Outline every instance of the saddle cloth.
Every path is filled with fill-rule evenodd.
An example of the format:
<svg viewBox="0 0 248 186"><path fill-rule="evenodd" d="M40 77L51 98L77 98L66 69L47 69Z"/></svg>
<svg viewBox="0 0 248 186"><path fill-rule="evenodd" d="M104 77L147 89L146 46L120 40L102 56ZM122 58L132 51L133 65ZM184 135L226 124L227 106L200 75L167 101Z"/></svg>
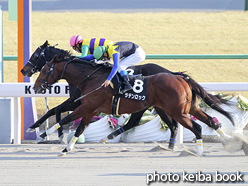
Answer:
<svg viewBox="0 0 248 186"><path fill-rule="evenodd" d="M114 115L118 115L119 106L120 98L134 99L135 100L144 101L146 100L147 88L146 77L142 76L129 76L129 82L133 88L132 90L128 91L123 94L120 94L119 91L121 87L122 85L123 87L123 81L119 74L120 73L117 73L111 82L111 86L114 90L114 94L112 104L112 114Z"/></svg>

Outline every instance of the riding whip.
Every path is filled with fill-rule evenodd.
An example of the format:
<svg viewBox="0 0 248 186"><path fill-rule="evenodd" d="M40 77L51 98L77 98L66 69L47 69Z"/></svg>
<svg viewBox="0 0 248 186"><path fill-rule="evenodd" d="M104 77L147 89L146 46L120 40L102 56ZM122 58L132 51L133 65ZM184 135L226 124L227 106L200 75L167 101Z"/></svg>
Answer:
<svg viewBox="0 0 248 186"><path fill-rule="evenodd" d="M84 95L83 95L80 97L74 100L74 102L76 102L81 99L90 94L98 90L104 86L103 85L99 86L99 87Z"/></svg>

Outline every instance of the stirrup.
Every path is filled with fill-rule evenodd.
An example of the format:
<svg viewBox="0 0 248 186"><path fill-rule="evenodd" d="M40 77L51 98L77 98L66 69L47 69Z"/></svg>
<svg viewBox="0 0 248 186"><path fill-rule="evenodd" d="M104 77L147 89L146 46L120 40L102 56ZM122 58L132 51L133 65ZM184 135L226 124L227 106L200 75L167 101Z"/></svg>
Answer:
<svg viewBox="0 0 248 186"><path fill-rule="evenodd" d="M119 90L120 95L121 94L124 94L126 92L133 89L132 88L131 86L130 88L122 89L124 90Z"/></svg>

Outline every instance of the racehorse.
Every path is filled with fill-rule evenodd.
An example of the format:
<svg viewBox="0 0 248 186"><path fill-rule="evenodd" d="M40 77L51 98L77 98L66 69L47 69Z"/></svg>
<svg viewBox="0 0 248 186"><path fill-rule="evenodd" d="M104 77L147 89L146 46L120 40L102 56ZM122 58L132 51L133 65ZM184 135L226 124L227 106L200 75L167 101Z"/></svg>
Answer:
<svg viewBox="0 0 248 186"><path fill-rule="evenodd" d="M74 136L66 147L60 154L64 155L73 148L77 139L83 132L92 119L94 115L100 112L108 114L111 114L111 104L114 91L110 86L104 88L100 86L110 73L111 68L102 68L89 64L89 62L82 62L72 57L70 53L68 52L54 58L44 66L35 82L33 89L36 93L40 93L44 89L49 87L60 79L64 79L69 82L75 85L80 89L81 93L80 99L81 103L72 113L68 115L44 133L49 135L62 126L81 117L82 117L81 122L76 131ZM120 101L119 114L139 112L152 106L156 106L164 110L167 115L194 133L196 137L197 145L197 155L202 156L203 152L201 126L189 118L189 113L205 123L210 127L216 130L223 138L227 140L231 139L231 136L226 135L215 122L213 119L196 106L196 103L192 104L192 99L196 97L194 91L200 88L190 81L189 82L190 77L185 78L183 75L176 75L165 73L161 73L146 77L147 89L147 95L146 100L142 101L121 98ZM231 115L218 106L217 102L209 97L207 102L214 108L223 114L234 124ZM205 91L202 87L201 91ZM123 130L122 128L119 132Z"/></svg>
<svg viewBox="0 0 248 186"><path fill-rule="evenodd" d="M39 46L31 56L28 62L21 71L24 76L30 77L36 72L41 70L48 60L57 55L60 55L67 52L67 51L49 45L47 40L43 45ZM33 132L35 128L40 126L46 119L55 114L56 116L56 120L58 123L61 119L61 112L72 111L74 110L82 103L79 101L74 102L74 100L80 96L80 92L78 88L74 85L68 81L69 87L69 91L70 97L64 102L58 106L50 110L42 117L31 126L29 128L26 132ZM139 65L128 68L127 71L130 71L131 74L141 74L146 76L162 72L171 73L172 72L159 66L155 64L146 64L144 65ZM177 122L167 116L163 110L157 107L154 107L157 113L166 124L167 124L171 131L171 137L169 143L169 150L174 148L176 133L177 135L177 129L178 125ZM131 115L129 121L126 125L126 127L131 128L138 125L141 118L146 109ZM58 135L61 141L63 138L63 127L61 126L58 130ZM46 137L41 134L40 139L42 140ZM113 139L110 136L109 139Z"/></svg>
<svg viewBox="0 0 248 186"><path fill-rule="evenodd" d="M67 51L49 45L47 40L43 45L39 46L31 56L28 62L21 71L24 76L31 77L35 72L40 71L42 67L46 64L46 62L53 58L54 56L63 54L67 52ZM56 120L58 123L61 119L61 113L67 111L73 111L81 104L80 101L74 102L74 100L80 96L80 92L78 88L69 82L69 91L70 97L64 102L58 106L50 110L42 117L31 126L26 132L32 132L35 128L40 126L47 118L55 114L56 116ZM146 64L144 65L139 65L131 67L126 70L131 71L131 73L140 74L146 76L162 72L174 73L162 67L155 64ZM177 132L178 125L176 121L167 116L165 112L161 109L157 107L153 107L157 110L156 111L160 116L163 121L167 124L171 131L171 137L169 143L169 149L173 149ZM196 96L200 97L212 107L213 104L208 100L208 96L209 97L217 102L222 103L225 101L210 94L203 90L200 85L196 83L193 79L188 79L188 81L192 81L196 85L193 87L199 87L194 90L193 96L194 95L193 101L195 102ZM124 127L125 131L139 124L140 119L145 111L144 110L133 114L132 114L130 119L126 126ZM119 134L119 131L114 132L116 133L111 134L103 140L106 141L112 139ZM62 125L58 130L59 139L63 139ZM40 139L44 139L45 135L41 135ZM187 77L189 76L186 74L181 74Z"/></svg>

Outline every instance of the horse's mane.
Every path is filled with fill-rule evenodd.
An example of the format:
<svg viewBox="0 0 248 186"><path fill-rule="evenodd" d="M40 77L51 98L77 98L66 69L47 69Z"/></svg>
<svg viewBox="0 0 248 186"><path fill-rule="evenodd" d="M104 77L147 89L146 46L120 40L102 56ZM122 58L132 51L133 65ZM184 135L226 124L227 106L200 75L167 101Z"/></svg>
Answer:
<svg viewBox="0 0 248 186"><path fill-rule="evenodd" d="M90 64L92 66L103 66L104 68L108 68L113 67L113 65L107 62L102 64L98 64L94 62L91 62L75 56L69 51L61 49L58 49L64 52L58 55L56 55L53 57L53 61L54 63L64 61L64 60L67 61L73 60L74 63L79 63ZM55 48L57 49L59 48Z"/></svg>
<svg viewBox="0 0 248 186"><path fill-rule="evenodd" d="M65 50L62 51L65 51L60 54L56 54L50 61L53 61L53 63L66 62L68 63L65 65L69 64L69 63L74 65L78 70L83 69L81 70L90 69L93 67L97 67L101 66L102 68L100 69L109 69L109 70L114 66L108 62L103 64L98 64L94 62L86 60L83 59L75 56L69 51Z"/></svg>
<svg viewBox="0 0 248 186"><path fill-rule="evenodd" d="M56 55L55 54L54 59L55 64L56 62L60 62L64 60L68 60L67 59L72 60L77 57L75 55L74 57L70 51L63 50L64 52L58 55ZM60 50L62 50L61 48Z"/></svg>

